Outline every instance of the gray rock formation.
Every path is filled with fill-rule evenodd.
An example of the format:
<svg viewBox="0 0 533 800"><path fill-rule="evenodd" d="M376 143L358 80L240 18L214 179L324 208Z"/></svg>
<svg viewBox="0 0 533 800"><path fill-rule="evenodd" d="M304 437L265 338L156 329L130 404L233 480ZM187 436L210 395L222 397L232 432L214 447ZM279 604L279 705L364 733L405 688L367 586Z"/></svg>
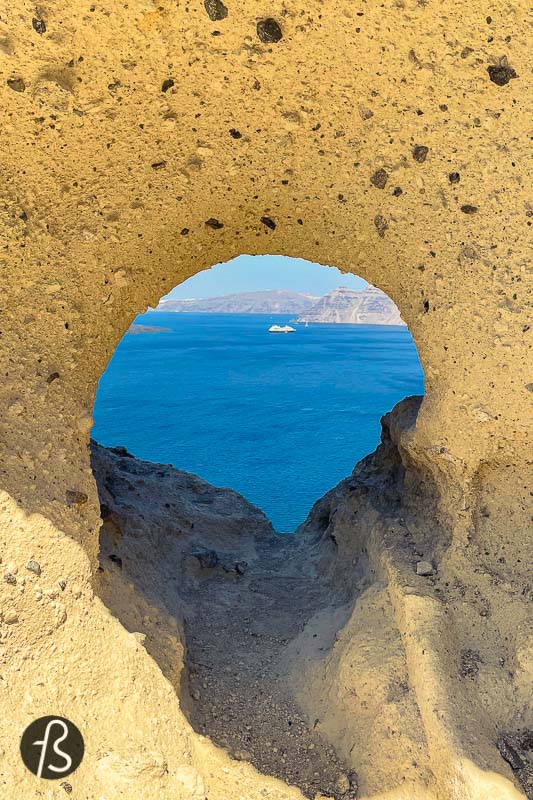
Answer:
<svg viewBox="0 0 533 800"><path fill-rule="evenodd" d="M343 287L333 290L323 297L309 310L299 316L298 322L323 323L361 324L372 325L405 325L398 309L390 298L384 292L374 287L370 286L363 290L358 291Z"/></svg>
<svg viewBox="0 0 533 800"><path fill-rule="evenodd" d="M135 564L138 571L130 574L144 591L159 585L167 564L175 580L181 568L188 572L192 568L218 567L237 571L236 565L254 560L256 540L274 533L271 523L263 513L234 490L215 487L193 474L177 470L170 466L139 460L122 447L107 449L92 440L91 445L92 467L97 478L103 523L100 538L100 556L115 562ZM128 554L123 551L123 536L126 529L132 534ZM163 554L163 563L157 563Z"/></svg>

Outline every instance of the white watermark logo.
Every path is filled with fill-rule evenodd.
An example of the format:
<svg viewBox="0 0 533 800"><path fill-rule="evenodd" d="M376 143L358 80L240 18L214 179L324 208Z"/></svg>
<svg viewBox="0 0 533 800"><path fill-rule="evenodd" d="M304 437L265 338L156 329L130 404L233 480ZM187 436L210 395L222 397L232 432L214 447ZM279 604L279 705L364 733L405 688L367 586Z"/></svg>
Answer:
<svg viewBox="0 0 533 800"><path fill-rule="evenodd" d="M55 779L69 775L76 770L82 760L84 752L84 745L83 738L78 728L70 721L62 717L48 716L37 719L26 728L22 737L20 747L21 755L25 765L37 778Z"/></svg>

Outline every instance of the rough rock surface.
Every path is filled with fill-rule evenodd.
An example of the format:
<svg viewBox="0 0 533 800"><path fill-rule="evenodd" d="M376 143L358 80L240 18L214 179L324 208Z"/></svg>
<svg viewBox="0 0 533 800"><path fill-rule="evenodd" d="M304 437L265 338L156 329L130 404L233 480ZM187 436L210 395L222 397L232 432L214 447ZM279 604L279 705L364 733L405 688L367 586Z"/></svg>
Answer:
<svg viewBox="0 0 533 800"><path fill-rule="evenodd" d="M441 800L523 797L513 754L532 727L523 699L530 690L533 644L524 606L530 597L529 435L532 381L528 368L528 263L532 222L529 87L531 37L525 0L497 6L481 0L451 0L444 6L410 0L357 7L343 0L255 4L244 0L207 4L61 0L34 8L15 0L0 13L0 89L2 108L0 223L2 287L0 418L0 557L5 579L0 582L0 784L6 797L64 796L58 785L39 786L18 757L19 734L41 711L66 714L82 728L88 745L84 761L70 780L77 797L222 800L299 797L299 791L236 761L189 727L161 667L95 592L100 518L88 447L95 387L110 357L133 318L190 275L242 253L298 256L360 275L389 294L413 334L425 372L426 394L414 427L392 420L408 487L427 486L435 503L428 509L412 502L412 527L446 555L422 553L434 562L437 572L401 586L396 571L396 539L373 549L387 626L397 626L424 729L435 795ZM139 634L144 616L168 634L167 653L178 644L171 622L132 593L130 629ZM349 669L337 671L333 657L308 680L324 682L332 707L347 694ZM387 782L370 797L405 798L402 769L390 769ZM383 775L392 731L375 735L377 774ZM365 629L363 607L356 605L343 644ZM439 596L419 592L444 577ZM380 652L380 639L363 643L368 654ZM24 569L30 559L40 564L41 576ZM423 761L417 781L423 786L427 776ZM490 655L506 660L506 675ZM447 594L456 584L461 600Z"/></svg>
<svg viewBox="0 0 533 800"><path fill-rule="evenodd" d="M353 290L346 287L341 287L330 292L319 300L313 307L298 318L298 322L327 323L383 325L405 325L398 309L390 298L382 291L372 286L360 291Z"/></svg>

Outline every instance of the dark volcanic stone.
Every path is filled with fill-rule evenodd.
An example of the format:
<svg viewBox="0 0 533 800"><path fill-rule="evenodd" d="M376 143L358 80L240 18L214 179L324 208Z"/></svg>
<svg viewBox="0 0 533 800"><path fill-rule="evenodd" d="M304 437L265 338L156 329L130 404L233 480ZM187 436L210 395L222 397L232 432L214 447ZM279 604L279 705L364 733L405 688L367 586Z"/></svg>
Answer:
<svg viewBox="0 0 533 800"><path fill-rule="evenodd" d="M257 24L257 34L260 40L265 43L274 43L280 41L283 35L282 31L278 23L272 18L268 18L259 21Z"/></svg>
<svg viewBox="0 0 533 800"><path fill-rule="evenodd" d="M44 20L40 19L34 17L32 20L32 26L33 28L37 33L41 35L45 33L46 31L46 26Z"/></svg>
<svg viewBox="0 0 533 800"><path fill-rule="evenodd" d="M460 174L457 172L451 172L453 173L449 173L449 180L451 184L455 184L459 183L460 179Z"/></svg>
<svg viewBox="0 0 533 800"><path fill-rule="evenodd" d="M476 652L469 649L461 651L461 659L459 671L460 675L464 678L468 677L473 679L477 677L479 670L479 664L481 661L480 655Z"/></svg>
<svg viewBox="0 0 533 800"><path fill-rule="evenodd" d="M161 89L162 92L165 93L171 88L175 85L173 79L169 78L163 82Z"/></svg>
<svg viewBox="0 0 533 800"><path fill-rule="evenodd" d="M7 85L13 90L19 92L24 92L26 87L24 82L22 78L13 78L7 80Z"/></svg>
<svg viewBox="0 0 533 800"><path fill-rule="evenodd" d="M508 65L490 65L487 69L491 81L499 86L505 86L510 80L518 77L516 71Z"/></svg>
<svg viewBox="0 0 533 800"><path fill-rule="evenodd" d="M203 550L196 550L191 554L198 560L199 564L202 569L211 569L216 567L219 563L219 558L215 550L201 549Z"/></svg>
<svg viewBox="0 0 533 800"><path fill-rule="evenodd" d="M426 159L429 149L427 146L421 145L416 145L413 149L412 154L414 159L419 163L423 163Z"/></svg>
<svg viewBox="0 0 533 800"><path fill-rule="evenodd" d="M384 168L378 170L371 176L370 181L375 187L380 189L384 189L388 180L388 174Z"/></svg>
<svg viewBox="0 0 533 800"><path fill-rule="evenodd" d="M238 139L242 138L242 134L237 129L233 128L229 130L229 132L233 139Z"/></svg>
<svg viewBox="0 0 533 800"><path fill-rule="evenodd" d="M261 217L261 222L267 227L272 230L276 229L276 225L275 221L270 218L266 216L262 216L264 217Z"/></svg>
<svg viewBox="0 0 533 800"><path fill-rule="evenodd" d="M388 223L382 215L379 214L374 217L374 223L380 237L384 238L386 230L388 229Z"/></svg>
<svg viewBox="0 0 533 800"><path fill-rule="evenodd" d="M85 504L88 500L88 496L83 492L76 490L66 490L65 495L66 501L69 506L75 505L79 506Z"/></svg>
<svg viewBox="0 0 533 800"><path fill-rule="evenodd" d="M392 191L393 196L397 197L401 195L403 192L403 190L399 186L394 188L393 193Z"/></svg>
<svg viewBox="0 0 533 800"><path fill-rule="evenodd" d="M228 14L228 10L226 6L219 0L204 0L204 6L207 13L209 17L212 21L218 21L226 18Z"/></svg>
<svg viewBox="0 0 533 800"><path fill-rule="evenodd" d="M469 204L465 204L460 207L462 212L466 214L474 214L478 212L478 207Z"/></svg>
<svg viewBox="0 0 533 800"><path fill-rule="evenodd" d="M220 229L224 227L223 223L219 222L217 219L213 218L209 218L204 224L216 230Z"/></svg>

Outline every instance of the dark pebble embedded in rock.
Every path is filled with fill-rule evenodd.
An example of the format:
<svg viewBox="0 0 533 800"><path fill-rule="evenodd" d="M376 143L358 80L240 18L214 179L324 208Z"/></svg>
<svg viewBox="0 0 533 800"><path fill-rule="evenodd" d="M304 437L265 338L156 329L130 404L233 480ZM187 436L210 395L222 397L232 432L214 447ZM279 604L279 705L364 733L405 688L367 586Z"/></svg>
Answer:
<svg viewBox="0 0 533 800"><path fill-rule="evenodd" d="M187 228L182 228L181 231L181 235L185 236L189 234L189 229Z"/></svg>
<svg viewBox="0 0 533 800"><path fill-rule="evenodd" d="M233 128L229 130L229 132L233 139L238 139L242 138L242 134L237 129Z"/></svg>
<svg viewBox="0 0 533 800"><path fill-rule="evenodd" d="M171 88L175 85L173 79L169 78L164 81L162 85L161 90L164 94L165 93Z"/></svg>
<svg viewBox="0 0 533 800"><path fill-rule="evenodd" d="M111 554L110 553L109 558L113 563L116 563L122 570L122 558L118 556L115 554Z"/></svg>
<svg viewBox="0 0 533 800"><path fill-rule="evenodd" d="M397 197L401 195L403 192L404 191L400 188L402 187L395 187L392 193L393 195L393 196Z"/></svg>
<svg viewBox="0 0 533 800"><path fill-rule="evenodd" d="M469 649L461 651L461 658L459 672L462 678L471 678L473 679L477 677L479 670L479 665L481 662L481 656L476 652Z"/></svg>
<svg viewBox="0 0 533 800"><path fill-rule="evenodd" d="M266 216L262 216L264 217L261 217L261 222L267 227L272 230L276 229L276 225L275 221L270 218Z"/></svg>
<svg viewBox="0 0 533 800"><path fill-rule="evenodd" d="M258 21L257 26L257 34L260 40L265 43L274 43L280 41L283 35L282 31L278 23L272 18L269 18Z"/></svg>
<svg viewBox="0 0 533 800"><path fill-rule="evenodd" d="M372 175L370 179L371 183L377 188L384 189L387 183L388 179L388 174L385 169L381 168Z"/></svg>
<svg viewBox="0 0 533 800"><path fill-rule="evenodd" d="M216 567L219 563L219 558L216 552L217 551L205 549L207 550L199 550L193 551L191 555L197 559L199 564L202 569L211 569Z"/></svg>
<svg viewBox="0 0 533 800"><path fill-rule="evenodd" d="M39 34L41 35L45 33L46 31L46 25L44 21L44 20L37 18L34 17L32 20L32 26L35 31Z"/></svg>
<svg viewBox="0 0 533 800"><path fill-rule="evenodd" d="M57 372L52 372L46 379L46 383L50 384L54 381L60 378L60 374Z"/></svg>
<svg viewBox="0 0 533 800"><path fill-rule="evenodd" d="M518 77L516 72L510 65L490 65L487 69L491 81L499 86L505 86L510 80Z"/></svg>
<svg viewBox="0 0 533 800"><path fill-rule="evenodd" d="M226 18L228 14L228 10L226 6L219 0L204 0L204 6L207 13L209 17L212 21L218 21Z"/></svg>
<svg viewBox="0 0 533 800"><path fill-rule="evenodd" d="M382 215L379 214L374 217L374 223L380 237L384 238L386 230L388 229L388 224L386 220Z"/></svg>
<svg viewBox="0 0 533 800"><path fill-rule="evenodd" d="M161 169L163 169L166 165L166 161L164 160L160 160L162 161L155 162L151 164L151 167L156 170Z"/></svg>
<svg viewBox="0 0 533 800"><path fill-rule="evenodd" d="M13 78L7 80L7 85L13 90L19 92L24 92L26 88L24 80L21 78Z"/></svg>
<svg viewBox="0 0 533 800"><path fill-rule="evenodd" d="M460 206L460 208L462 212L469 215L474 214L478 212L478 207L469 204L465 204Z"/></svg>
<svg viewBox="0 0 533 800"><path fill-rule="evenodd" d="M208 227L212 227L211 228L216 230L220 229L224 227L223 223L222 223L215 218L209 218L205 223Z"/></svg>
<svg viewBox="0 0 533 800"><path fill-rule="evenodd" d="M6 573L4 576L4 582L5 582L10 585L16 585L17 581L16 576L11 573Z"/></svg>
<svg viewBox="0 0 533 800"><path fill-rule="evenodd" d="M41 574L41 568L38 562L31 560L30 559L26 565L26 569L34 573L35 575L40 576Z"/></svg>
<svg viewBox="0 0 533 800"><path fill-rule="evenodd" d="M450 172L448 177L451 184L455 184L459 183L460 179L460 174L457 172L452 172L451 174Z"/></svg>
<svg viewBox="0 0 533 800"><path fill-rule="evenodd" d="M85 504L88 500L88 495L83 492L76 490L66 490L65 495L66 501L69 506L75 505L79 506Z"/></svg>
<svg viewBox="0 0 533 800"><path fill-rule="evenodd" d="M416 145L413 149L412 153L413 157L418 163L422 163L425 161L429 151L429 147L422 145Z"/></svg>

